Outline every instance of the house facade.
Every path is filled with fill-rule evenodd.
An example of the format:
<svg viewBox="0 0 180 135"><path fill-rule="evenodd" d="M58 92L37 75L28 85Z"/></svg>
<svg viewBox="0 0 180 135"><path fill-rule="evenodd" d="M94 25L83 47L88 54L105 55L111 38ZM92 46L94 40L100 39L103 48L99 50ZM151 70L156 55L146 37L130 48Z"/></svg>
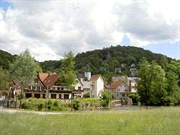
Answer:
<svg viewBox="0 0 180 135"><path fill-rule="evenodd" d="M101 97L101 93L104 89L104 82L101 76L102 75L93 75L90 80L90 97L93 98L100 98Z"/></svg>
<svg viewBox="0 0 180 135"><path fill-rule="evenodd" d="M108 87L108 91L109 89L113 94L113 95L116 100L121 100L119 99L126 98L128 96L129 90L129 86L127 85L128 84L120 80L118 80L114 82Z"/></svg>
<svg viewBox="0 0 180 135"><path fill-rule="evenodd" d="M137 81L140 79L136 77L127 77L129 89L129 93L130 92L134 93L137 92Z"/></svg>
<svg viewBox="0 0 180 135"><path fill-rule="evenodd" d="M53 74L45 73L39 73L36 79L27 87L23 90L24 97L28 98L32 97L37 98L46 98L63 99L71 99L72 95L74 98L74 96L76 97L80 95L81 98L83 94L83 90L80 88L75 89L71 90L69 89L65 86L60 85L58 82L58 78L59 78L58 74L54 73Z"/></svg>

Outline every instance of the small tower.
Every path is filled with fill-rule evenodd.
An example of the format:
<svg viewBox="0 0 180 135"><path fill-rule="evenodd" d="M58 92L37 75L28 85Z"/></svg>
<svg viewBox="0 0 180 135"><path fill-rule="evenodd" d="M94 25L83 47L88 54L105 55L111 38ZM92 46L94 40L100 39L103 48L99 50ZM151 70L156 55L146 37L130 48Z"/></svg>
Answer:
<svg viewBox="0 0 180 135"><path fill-rule="evenodd" d="M86 71L84 75L85 79L87 79L89 81L91 78L91 73L89 64L87 64L87 66Z"/></svg>

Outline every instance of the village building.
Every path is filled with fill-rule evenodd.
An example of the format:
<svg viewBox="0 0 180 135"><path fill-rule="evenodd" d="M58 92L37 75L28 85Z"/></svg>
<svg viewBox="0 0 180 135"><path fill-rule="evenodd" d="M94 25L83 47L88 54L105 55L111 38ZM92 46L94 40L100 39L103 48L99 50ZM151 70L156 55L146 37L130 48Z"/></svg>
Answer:
<svg viewBox="0 0 180 135"><path fill-rule="evenodd" d="M117 77L112 77L113 84L112 82L109 86L108 84L107 90L108 88L113 94L115 99L119 100L123 98L127 98L128 96L128 94L132 93L136 93L137 91L137 81L140 79L136 77L127 77L123 76L119 76Z"/></svg>
<svg viewBox="0 0 180 135"><path fill-rule="evenodd" d="M78 74L78 80L81 82L77 85L82 84L82 87L84 91L84 94L89 93L90 93L90 98L99 98L101 97L101 93L104 89L104 81L101 76L102 75L92 75L91 77L91 73L89 65L87 65L87 68L85 74L84 72L84 77L83 74Z"/></svg>
<svg viewBox="0 0 180 135"><path fill-rule="evenodd" d="M140 79L137 77L127 77L129 89L129 93L130 92L134 93L137 92L137 81Z"/></svg>
<svg viewBox="0 0 180 135"><path fill-rule="evenodd" d="M104 82L101 76L102 75L93 75L90 80L90 87L91 85L90 93L90 97L93 98L100 98L101 97L101 93L104 89Z"/></svg>
<svg viewBox="0 0 180 135"><path fill-rule="evenodd" d="M131 67L130 70L131 76L135 77L136 76L137 76L138 71L135 67Z"/></svg>
<svg viewBox="0 0 180 135"><path fill-rule="evenodd" d="M88 93L89 92L90 93L90 97L96 98L100 98L101 94L101 92L104 88L104 82L101 76L102 75L93 75L91 78L91 73L89 70L85 72L84 75L80 74L78 74L76 81L77 82L74 86L73 89L70 89L65 86L61 85L59 81L60 76L58 74L54 73L39 73L32 83L31 83L23 90L23 94L25 98L31 98L29 97L40 98L47 98L62 99L66 100L74 98L82 98L84 94Z"/></svg>
<svg viewBox="0 0 180 135"><path fill-rule="evenodd" d="M65 99L71 99L72 96L75 97L80 95L81 98L83 94L83 90L80 88L78 87L76 90L75 88L71 90L66 87L61 85L58 80L59 79L59 75L55 73L49 74L51 73L39 73L36 79L27 87L23 90L23 93L26 98L32 97L37 98L48 98Z"/></svg>
<svg viewBox="0 0 180 135"><path fill-rule="evenodd" d="M109 90L113 93L113 97L117 100L121 100L120 99L128 97L129 89L128 85L124 82L122 80L118 80L114 82L108 87L108 91Z"/></svg>

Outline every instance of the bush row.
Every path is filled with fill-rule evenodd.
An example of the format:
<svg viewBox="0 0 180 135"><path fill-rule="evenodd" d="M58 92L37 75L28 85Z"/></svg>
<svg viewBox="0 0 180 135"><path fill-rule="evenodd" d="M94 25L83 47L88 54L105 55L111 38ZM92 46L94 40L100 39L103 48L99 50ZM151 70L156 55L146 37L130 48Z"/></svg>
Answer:
<svg viewBox="0 0 180 135"><path fill-rule="evenodd" d="M52 111L68 111L72 109L77 110L91 110L99 108L102 108L102 101L100 99L94 98L75 99L71 102L69 99L69 101L65 101L56 99L43 99L29 98L27 99L23 99L22 102L22 109L34 110L39 111L47 111L45 110Z"/></svg>
<svg viewBox="0 0 180 135"><path fill-rule="evenodd" d="M45 110L52 111L67 111L71 109L71 103L69 102L63 102L59 100L55 99L42 99L31 98L27 99L23 99L22 102L22 108L25 109L31 110L42 111L47 111Z"/></svg>

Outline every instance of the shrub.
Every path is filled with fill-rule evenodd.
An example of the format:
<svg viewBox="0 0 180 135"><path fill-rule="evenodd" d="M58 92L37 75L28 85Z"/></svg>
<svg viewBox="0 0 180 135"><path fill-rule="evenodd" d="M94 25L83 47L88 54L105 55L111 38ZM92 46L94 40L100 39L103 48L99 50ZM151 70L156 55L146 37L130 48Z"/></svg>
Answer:
<svg viewBox="0 0 180 135"><path fill-rule="evenodd" d="M76 99L77 100L73 100L73 105L72 103L73 106L74 111L75 110L79 110L80 106L80 101Z"/></svg>
<svg viewBox="0 0 180 135"><path fill-rule="evenodd" d="M136 103L138 103L139 99L139 95L136 93L134 94L129 94L128 97L132 99L133 104Z"/></svg>
<svg viewBox="0 0 180 135"><path fill-rule="evenodd" d="M29 109L29 105L27 101L23 101L22 104L22 109Z"/></svg>
<svg viewBox="0 0 180 135"><path fill-rule="evenodd" d="M108 90L103 90L102 93L101 103L103 107L108 107L109 103L112 99L112 93Z"/></svg>
<svg viewBox="0 0 180 135"><path fill-rule="evenodd" d="M30 99L22 100L22 107L23 109L36 110L41 111L45 110L54 111L66 111L71 108L71 102L66 102L55 99L44 99L28 98Z"/></svg>
<svg viewBox="0 0 180 135"><path fill-rule="evenodd" d="M87 92L87 93L83 95L83 98L90 98L90 92Z"/></svg>
<svg viewBox="0 0 180 135"><path fill-rule="evenodd" d="M53 104L54 107L58 107L58 100L55 100Z"/></svg>
<svg viewBox="0 0 180 135"><path fill-rule="evenodd" d="M174 97L170 96L166 96L164 99L164 104L168 106L171 105L171 106L175 104L176 102L177 104L177 101Z"/></svg>

